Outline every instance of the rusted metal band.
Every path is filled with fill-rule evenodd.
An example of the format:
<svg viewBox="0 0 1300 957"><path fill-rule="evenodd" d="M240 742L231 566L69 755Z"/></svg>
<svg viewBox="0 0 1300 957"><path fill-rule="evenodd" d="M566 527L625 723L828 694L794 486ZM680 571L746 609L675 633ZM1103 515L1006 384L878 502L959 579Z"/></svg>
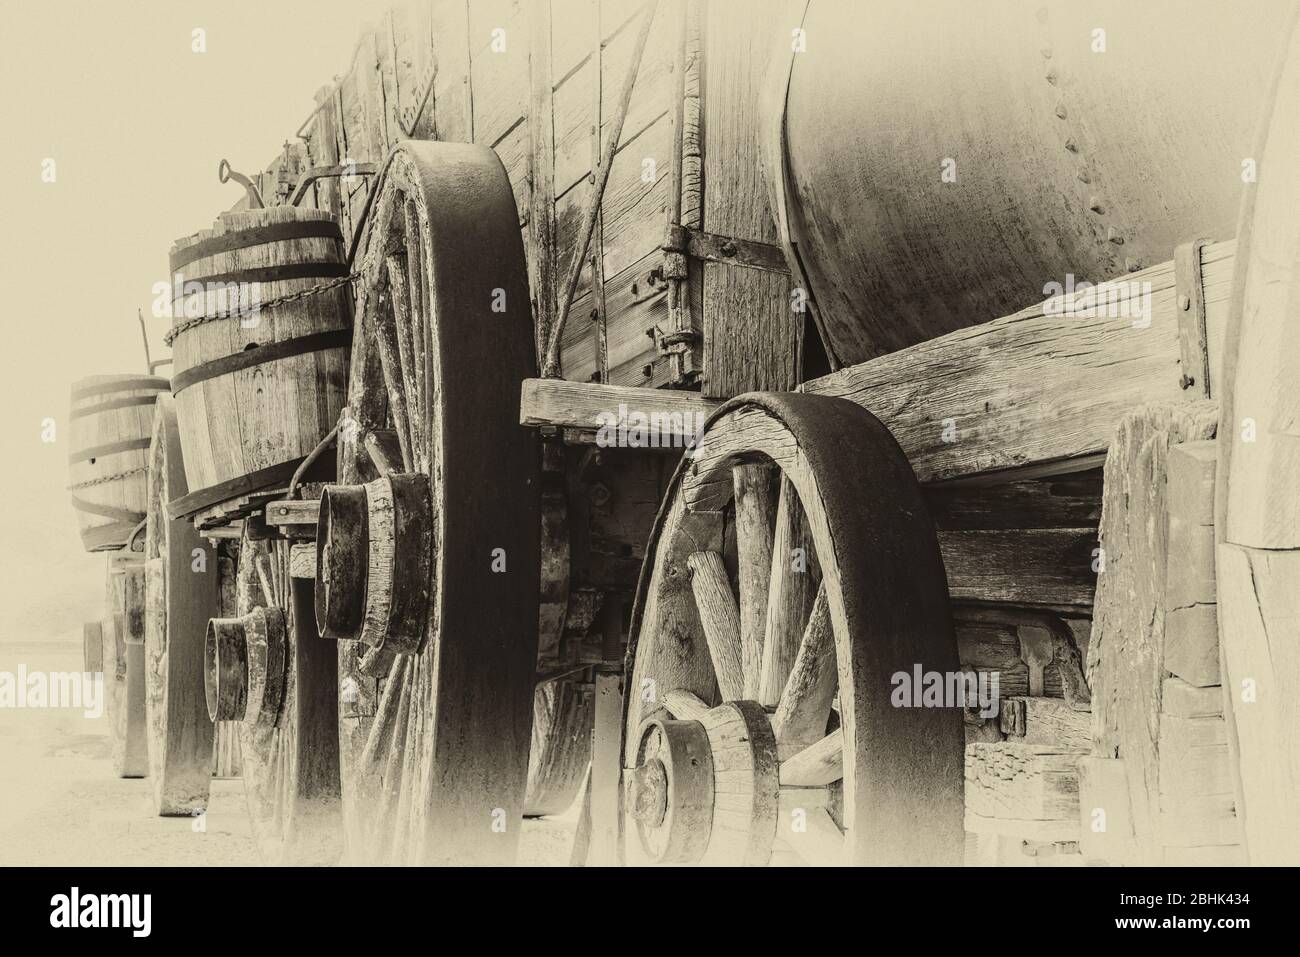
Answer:
<svg viewBox="0 0 1300 957"><path fill-rule="evenodd" d="M165 391L169 386L169 380L164 377L149 376L125 379L84 386L73 390L71 394L72 400L101 395L144 389L154 389L158 391Z"/></svg>
<svg viewBox="0 0 1300 957"><path fill-rule="evenodd" d="M667 253L685 254L693 259L735 265L788 275L790 271L783 247L757 241L740 239L706 232L681 226L669 226L662 249Z"/></svg>
<svg viewBox="0 0 1300 957"><path fill-rule="evenodd" d="M251 228L216 236L177 250L169 256L172 271L176 271L200 259L221 253L277 242L311 238L323 238L332 239L342 243L342 232L334 220L297 220L288 222Z"/></svg>
<svg viewBox="0 0 1300 957"><path fill-rule="evenodd" d="M185 370L172 377L172 394L177 395L186 388L206 380L267 363L310 352L350 346L353 331L348 328L328 331L280 341L230 354Z"/></svg>
<svg viewBox="0 0 1300 957"><path fill-rule="evenodd" d="M119 409L145 405L154 405L157 393L151 395L126 397L72 410L69 418L77 419Z"/></svg>
<svg viewBox="0 0 1300 957"><path fill-rule="evenodd" d="M95 446L70 454L68 460L70 464L96 459L103 456L132 451L138 451L147 449L152 441L149 437L124 440Z"/></svg>
<svg viewBox="0 0 1300 957"><path fill-rule="evenodd" d="M166 508L169 518L173 520L190 516L204 509L240 496L287 483L305 457L297 457L188 494L167 503ZM309 481L332 480L336 473L336 460L334 452L330 450L324 454L308 469L304 479Z"/></svg>
<svg viewBox="0 0 1300 957"><path fill-rule="evenodd" d="M1180 383L1184 390L1193 389L1204 398L1210 398L1210 387L1206 311L1201 263L1202 250L1210 241L1202 238L1177 246L1174 257L1176 298L1182 371Z"/></svg>
<svg viewBox="0 0 1300 957"><path fill-rule="evenodd" d="M328 279L348 276L349 271L345 262L298 262L266 267L251 268L218 274L192 277L187 280L182 277L182 283L195 282L205 286L214 285L266 283L304 279ZM183 285L181 291L185 295Z"/></svg>

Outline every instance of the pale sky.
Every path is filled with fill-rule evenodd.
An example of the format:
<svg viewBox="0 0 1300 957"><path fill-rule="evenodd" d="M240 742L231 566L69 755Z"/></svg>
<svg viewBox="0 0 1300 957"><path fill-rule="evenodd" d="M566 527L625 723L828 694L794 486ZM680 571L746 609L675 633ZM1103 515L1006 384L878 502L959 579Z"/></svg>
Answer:
<svg viewBox="0 0 1300 957"><path fill-rule="evenodd" d="M202 228L243 195L238 186L218 183L216 168L224 156L240 171L265 167L313 109L314 90L345 71L364 22L381 22L387 0L204 0L21 0L6 4L0 20L0 197L0 274L6 334L0 357L4 388L0 457L0 640L79 639L83 620L102 617L105 558L83 553L67 491L69 383L91 373L142 373L145 367L135 310L149 311L152 284L167 280L167 253L171 240ZM58 442L41 442L41 422L48 415L58 420ZM157 359L166 320L154 320L149 330ZM192 53L192 30L205 29L207 52ZM42 183L42 163L55 159L57 182Z"/></svg>

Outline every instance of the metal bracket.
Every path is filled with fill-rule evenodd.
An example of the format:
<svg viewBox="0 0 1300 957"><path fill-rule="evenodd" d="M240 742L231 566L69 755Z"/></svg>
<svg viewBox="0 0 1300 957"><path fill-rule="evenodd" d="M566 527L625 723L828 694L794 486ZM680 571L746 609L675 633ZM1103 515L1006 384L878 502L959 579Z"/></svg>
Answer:
<svg viewBox="0 0 1300 957"><path fill-rule="evenodd" d="M723 236L678 225L669 225L662 248L665 254L665 276L672 278L685 278L685 257L711 262L723 263L788 275L790 271L782 248L772 244Z"/></svg>
<svg viewBox="0 0 1300 957"><path fill-rule="evenodd" d="M697 330L679 330L665 331L657 325L646 330L648 336L653 339L657 353L661 356L668 356L688 352L702 341L702 335Z"/></svg>
<svg viewBox="0 0 1300 957"><path fill-rule="evenodd" d="M1177 246L1174 257L1176 302L1182 370L1180 385L1185 390L1194 389L1201 397L1210 398L1210 382L1206 324L1206 313L1201 262L1202 249L1210 242L1206 239L1199 239Z"/></svg>
<svg viewBox="0 0 1300 957"><path fill-rule="evenodd" d="M336 165L312 167L300 176L289 201L290 205L297 206L303 198L308 187L318 180L328 178L345 178L349 176L370 176L378 173L379 163L364 162Z"/></svg>

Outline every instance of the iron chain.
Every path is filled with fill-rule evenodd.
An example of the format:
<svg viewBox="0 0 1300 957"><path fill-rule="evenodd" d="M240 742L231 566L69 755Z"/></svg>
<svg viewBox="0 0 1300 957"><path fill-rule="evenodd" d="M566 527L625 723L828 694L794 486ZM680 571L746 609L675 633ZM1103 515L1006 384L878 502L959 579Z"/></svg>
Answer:
<svg viewBox="0 0 1300 957"><path fill-rule="evenodd" d="M336 288L354 283L361 278L362 273L358 271L294 292L258 304L258 309L271 308L318 295ZM183 332L211 322L240 317L238 313L232 314L221 314L200 316L185 320L171 327L163 337L165 345L172 346L176 337Z"/></svg>
<svg viewBox="0 0 1300 957"><path fill-rule="evenodd" d="M141 466L126 471L81 482L65 487L68 492L110 483L141 473L148 471L148 466Z"/></svg>

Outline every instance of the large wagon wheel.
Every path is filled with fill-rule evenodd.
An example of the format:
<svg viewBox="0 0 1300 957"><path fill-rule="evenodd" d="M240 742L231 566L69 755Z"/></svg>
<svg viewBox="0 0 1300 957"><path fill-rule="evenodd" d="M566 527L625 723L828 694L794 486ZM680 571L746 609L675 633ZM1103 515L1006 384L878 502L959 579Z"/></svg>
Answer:
<svg viewBox="0 0 1300 957"><path fill-rule="evenodd" d="M634 664L624 729L625 835L629 862L763 864L797 855L804 863L959 864L962 848L962 723L960 709L891 706L895 673L956 672L958 661L940 552L915 477L890 433L866 411L848 401L809 396L756 394L732 400L711 419L697 448L680 466L656 524L633 615ZM727 555L728 523L734 523L737 600Z"/></svg>
<svg viewBox="0 0 1300 957"><path fill-rule="evenodd" d="M340 486L326 487L318 532L317 617L325 636L339 638L341 762L349 853L356 860L401 863L508 863L513 860L522 818L533 703L539 600L538 448L534 434L518 424L518 387L535 369L527 278L517 214L507 176L494 152L476 145L412 142L397 146L389 157L369 232L352 361L348 406L356 427L341 430Z"/></svg>
<svg viewBox="0 0 1300 957"><path fill-rule="evenodd" d="M336 671L333 651L315 635L312 581L290 577L290 543L284 540L252 540L247 533L241 543L236 584L236 618L211 620L206 636L204 681L211 719L238 722L240 757L251 827L262 858L268 863L318 865L336 863L342 850L335 698Z"/></svg>
<svg viewBox="0 0 1300 957"><path fill-rule="evenodd" d="M204 810L208 802L212 761L214 730L207 711L202 682L204 638L209 619L218 615L220 587L217 554L184 518L170 519L165 511L167 503L186 494L187 488L174 400L164 393L157 398L150 449L145 550L146 602L144 654L150 775L156 811L161 815L188 815Z"/></svg>

